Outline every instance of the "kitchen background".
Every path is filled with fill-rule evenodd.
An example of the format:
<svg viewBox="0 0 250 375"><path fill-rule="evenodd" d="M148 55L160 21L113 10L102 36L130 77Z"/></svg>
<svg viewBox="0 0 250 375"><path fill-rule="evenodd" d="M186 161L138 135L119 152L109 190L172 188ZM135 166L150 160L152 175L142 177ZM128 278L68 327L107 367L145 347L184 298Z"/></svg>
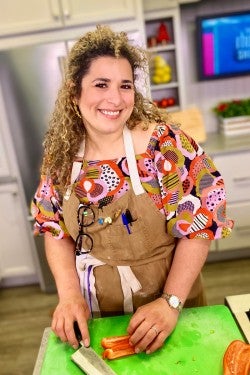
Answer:
<svg viewBox="0 0 250 375"><path fill-rule="evenodd" d="M47 0L43 2L26 0L21 3L17 0L10 3L1 1L0 26L0 201L1 205L0 218L0 287L39 283L42 290L48 292L54 291L54 284L45 260L42 238L32 238L32 221L29 214L29 204L39 179L39 168L42 151L42 141L60 82L63 69L64 58L71 45L76 38L99 23L109 23L114 29L127 31L134 41L147 45L154 29L161 23L166 23L170 36L170 46L151 48L151 52L157 54L162 52L172 67L172 80L166 85L150 85L152 97L156 99L162 95L174 96L174 106L168 108L172 112L185 110L194 106L198 109L200 116L194 137L199 133L198 126L203 128L205 135L202 140L204 147L213 157L225 176L229 192L229 211L239 224L233 238L227 242L216 241L212 248L210 260L216 260L249 257L250 222L247 208L250 208L249 189L249 176L244 167L250 159L249 146L250 136L226 140L219 135L218 120L212 109L220 100L244 98L249 97L250 75L207 81L199 81L197 77L197 55L196 20L197 16L250 9L250 0L237 1L231 0L183 0L153 1L149 0L123 1L109 0L105 2L105 10L98 7L99 1L92 1L88 5L79 0ZM233 165L237 181L231 181ZM242 159L242 170L238 167Z"/></svg>
<svg viewBox="0 0 250 375"><path fill-rule="evenodd" d="M213 14L221 14L236 11L250 10L250 1L248 0L238 2L231 0L227 1L223 0L218 1L214 0L200 1L194 4L188 4L181 6L181 38L183 53L184 74L186 98L186 106L196 104L200 109L204 117L207 132L214 132L218 131L218 121L212 110L220 101L227 100L249 97L249 93L250 75L230 78L207 81L197 81L197 40L196 35L195 20L197 16L203 16ZM225 50L228 47L224 46ZM250 59L249 64L250 67Z"/></svg>

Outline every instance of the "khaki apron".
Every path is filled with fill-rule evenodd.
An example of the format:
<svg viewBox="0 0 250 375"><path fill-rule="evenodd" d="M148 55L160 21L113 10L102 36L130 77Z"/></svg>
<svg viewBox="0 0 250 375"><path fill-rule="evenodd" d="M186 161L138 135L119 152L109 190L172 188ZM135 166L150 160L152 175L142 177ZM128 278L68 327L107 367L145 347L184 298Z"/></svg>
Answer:
<svg viewBox="0 0 250 375"><path fill-rule="evenodd" d="M107 316L133 312L140 306L154 300L161 295L169 272L174 254L176 239L166 232L166 218L157 208L155 204L144 190L141 184L137 168L132 139L130 131L125 126L124 131L124 143L131 181L132 188L119 199L101 208L91 205L95 215L95 222L84 231L93 238L93 250L88 254L83 254L76 256L76 266L81 286L82 292L88 303L93 316ZM80 202L73 191L68 191L64 197L63 208L65 224L71 236L75 240L79 232L77 217L77 210ZM206 304L200 275L195 282L185 306L200 306ZM129 225L130 235L120 216L128 209L134 221ZM77 167L72 169L71 183L73 184L80 171L81 163Z"/></svg>

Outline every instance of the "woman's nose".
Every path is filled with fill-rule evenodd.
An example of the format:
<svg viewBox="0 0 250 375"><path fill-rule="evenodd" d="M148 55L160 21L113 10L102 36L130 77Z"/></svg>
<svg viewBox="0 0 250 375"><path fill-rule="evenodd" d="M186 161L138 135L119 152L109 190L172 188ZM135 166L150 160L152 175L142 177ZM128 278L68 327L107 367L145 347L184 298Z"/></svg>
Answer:
<svg viewBox="0 0 250 375"><path fill-rule="evenodd" d="M114 104L115 106L119 106L121 104L122 100L122 96L120 91L119 88L110 88L108 95L107 101L110 103Z"/></svg>

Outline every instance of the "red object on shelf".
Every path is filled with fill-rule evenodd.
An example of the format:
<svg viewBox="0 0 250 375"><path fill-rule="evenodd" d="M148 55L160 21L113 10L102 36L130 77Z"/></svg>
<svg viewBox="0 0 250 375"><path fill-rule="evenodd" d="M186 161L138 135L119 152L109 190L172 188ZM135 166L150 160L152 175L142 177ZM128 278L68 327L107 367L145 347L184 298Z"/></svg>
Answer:
<svg viewBox="0 0 250 375"><path fill-rule="evenodd" d="M175 105L175 98L171 97L169 97L168 100L168 106L172 106Z"/></svg>
<svg viewBox="0 0 250 375"><path fill-rule="evenodd" d="M175 98L171 97L167 98L163 98L159 103L159 105L161 108L165 108L175 105Z"/></svg>
<svg viewBox="0 0 250 375"><path fill-rule="evenodd" d="M168 105L168 99L167 98L163 98L160 103L160 107L162 108L166 108Z"/></svg>
<svg viewBox="0 0 250 375"><path fill-rule="evenodd" d="M157 38L157 42L161 44L162 44L166 43L170 41L170 38L167 27L164 23L161 23L158 30Z"/></svg>

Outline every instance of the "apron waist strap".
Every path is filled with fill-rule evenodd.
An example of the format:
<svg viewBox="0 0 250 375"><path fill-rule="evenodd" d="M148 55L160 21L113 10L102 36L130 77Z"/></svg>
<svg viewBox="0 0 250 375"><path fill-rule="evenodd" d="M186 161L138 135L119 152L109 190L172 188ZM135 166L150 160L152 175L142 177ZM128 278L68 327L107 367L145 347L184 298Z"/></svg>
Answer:
<svg viewBox="0 0 250 375"><path fill-rule="evenodd" d="M77 257L76 262L77 270L80 280L81 287L84 292L84 295L87 301L93 317L93 312L98 312L99 314L100 310L96 294L95 280L94 271L95 267L105 265L105 263L89 255L82 258L82 256ZM130 267L131 266L117 266L121 282L122 290L124 298L124 313L132 313L133 309L132 292L135 293L142 288L141 284L135 276Z"/></svg>

